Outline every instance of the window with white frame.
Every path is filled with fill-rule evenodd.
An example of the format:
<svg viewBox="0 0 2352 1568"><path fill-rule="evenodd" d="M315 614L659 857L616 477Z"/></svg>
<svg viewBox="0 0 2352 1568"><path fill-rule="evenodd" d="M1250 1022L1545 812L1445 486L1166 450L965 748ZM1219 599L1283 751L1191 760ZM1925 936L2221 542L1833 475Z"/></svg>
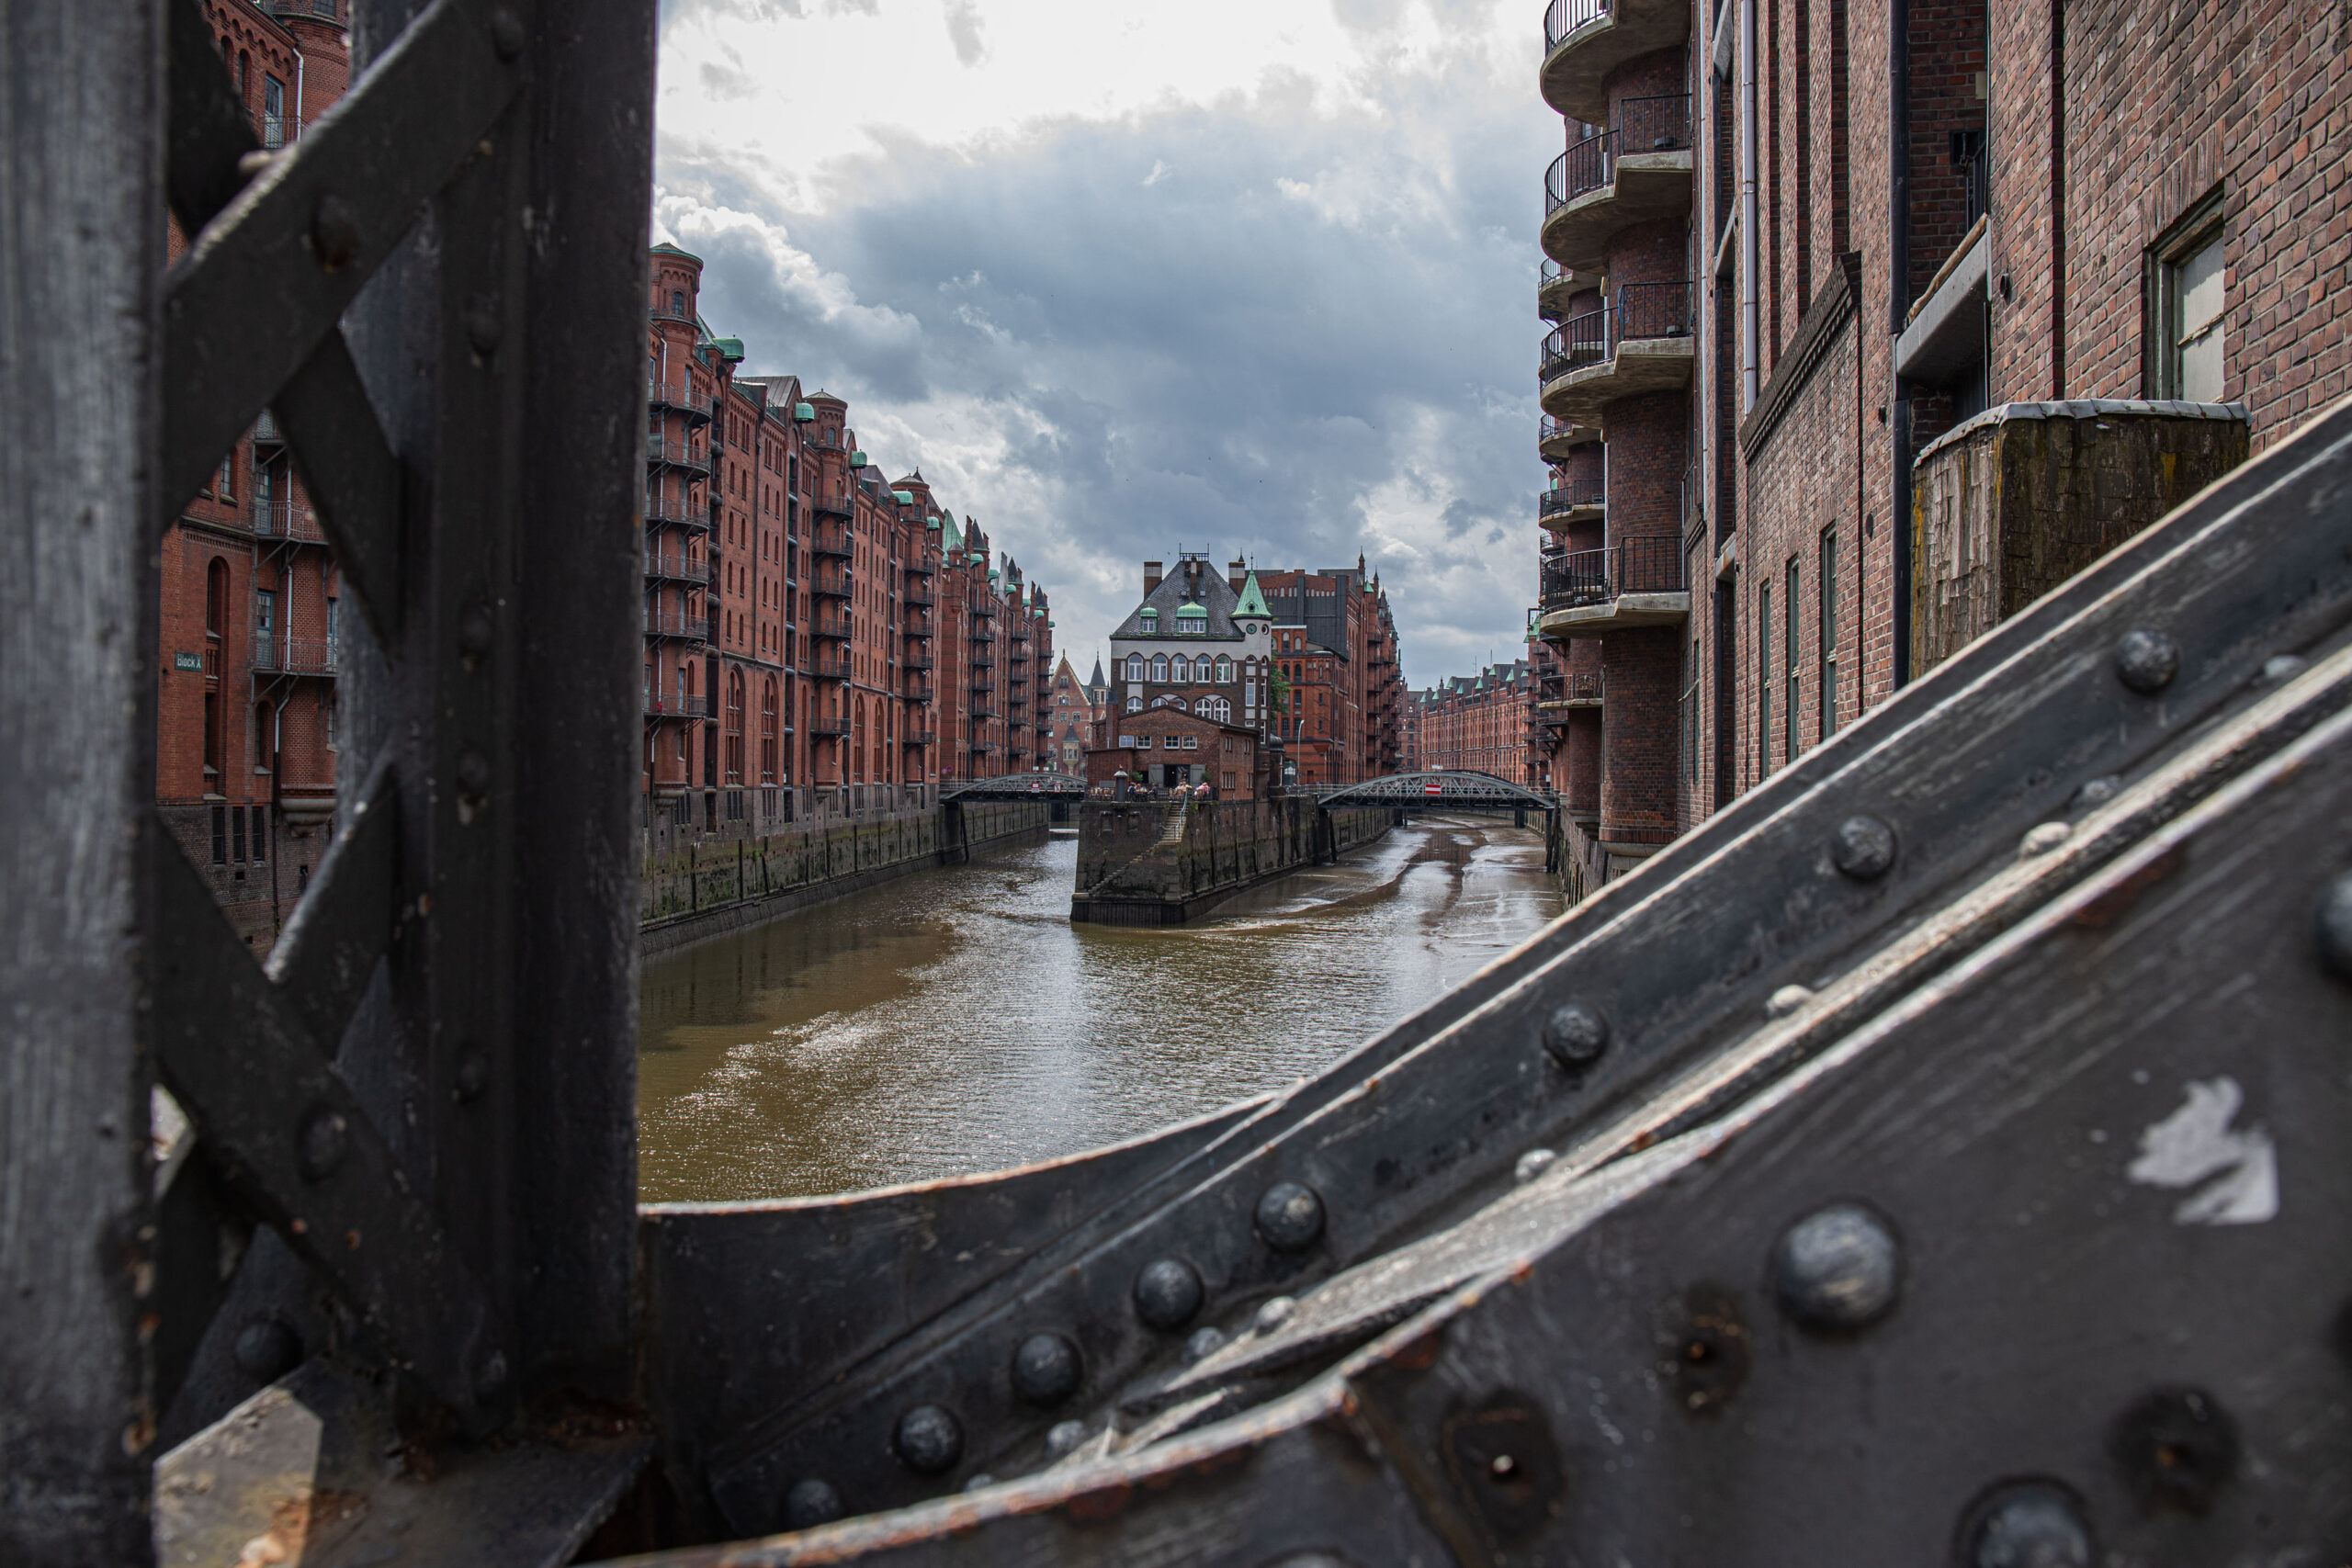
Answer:
<svg viewBox="0 0 2352 1568"><path fill-rule="evenodd" d="M1235 671L1233 663L1228 656L1220 655L1216 658L1214 668L1216 684L1228 684L1233 682Z"/></svg>
<svg viewBox="0 0 2352 1568"><path fill-rule="evenodd" d="M2203 402L2222 401L2225 378L2225 254L2221 206L2217 197L2188 216L2150 253L2153 292L2151 317L2152 394L2157 397Z"/></svg>
<svg viewBox="0 0 2352 1568"><path fill-rule="evenodd" d="M1151 671L1149 679L1154 684L1167 684L1170 680L1170 660L1164 654L1152 658L1150 668Z"/></svg>
<svg viewBox="0 0 2352 1568"><path fill-rule="evenodd" d="M1193 711L1199 716L1212 719L1221 723L1229 721L1231 716L1231 706L1228 699L1219 696L1209 696L1199 699L1194 705Z"/></svg>

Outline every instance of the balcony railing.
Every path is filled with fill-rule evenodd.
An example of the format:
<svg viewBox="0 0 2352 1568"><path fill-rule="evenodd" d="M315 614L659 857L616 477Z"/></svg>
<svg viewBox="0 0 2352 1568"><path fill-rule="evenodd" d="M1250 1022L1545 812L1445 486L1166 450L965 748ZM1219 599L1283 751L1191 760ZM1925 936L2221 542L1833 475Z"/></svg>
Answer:
<svg viewBox="0 0 2352 1568"><path fill-rule="evenodd" d="M1559 516L1577 508L1601 504L1601 497L1577 494L1564 489L1555 489L1540 493L1538 504L1539 520Z"/></svg>
<svg viewBox="0 0 2352 1568"><path fill-rule="evenodd" d="M812 553L820 558L831 557L848 559L853 556L853 542L846 531L819 528L811 535L810 548Z"/></svg>
<svg viewBox="0 0 2352 1568"><path fill-rule="evenodd" d="M654 434L649 434L647 451L649 467L671 466L707 473L711 466L707 453L682 436Z"/></svg>
<svg viewBox="0 0 2352 1568"><path fill-rule="evenodd" d="M853 578L847 570L830 571L820 570L810 575L808 581L810 592L817 596L847 599L853 597Z"/></svg>
<svg viewBox="0 0 2352 1568"><path fill-rule="evenodd" d="M252 432L252 439L257 445L283 445L285 437L270 409L265 408L257 417Z"/></svg>
<svg viewBox="0 0 2352 1568"><path fill-rule="evenodd" d="M644 558L644 575L652 579L706 584L715 579L715 563L707 558L696 558L681 552L648 550Z"/></svg>
<svg viewBox="0 0 2352 1568"><path fill-rule="evenodd" d="M844 716L814 717L808 722L808 730L812 736L830 737L847 737L852 731L852 720Z"/></svg>
<svg viewBox="0 0 2352 1568"><path fill-rule="evenodd" d="M901 660L900 667L908 671L929 671L934 669L934 661L929 654L919 654L907 657Z"/></svg>
<svg viewBox="0 0 2352 1568"><path fill-rule="evenodd" d="M313 512L306 507L299 507L288 500L257 500L251 503L251 521L254 533L261 537L324 543L324 536Z"/></svg>
<svg viewBox="0 0 2352 1568"><path fill-rule="evenodd" d="M1608 15L1611 8L1609 0L1552 0L1546 10L1544 24L1546 53L1577 28Z"/></svg>
<svg viewBox="0 0 2352 1568"><path fill-rule="evenodd" d="M846 681L854 677L853 662L846 658L832 656L820 656L814 659L808 667L808 672L816 678Z"/></svg>
<svg viewBox="0 0 2352 1568"><path fill-rule="evenodd" d="M993 719L1001 716L1001 708L994 700L984 698L975 698L968 710L970 716L975 719Z"/></svg>
<svg viewBox="0 0 2352 1568"><path fill-rule="evenodd" d="M687 638L699 641L710 641L710 622L707 615L663 607L648 609L643 615L643 630L648 637Z"/></svg>
<svg viewBox="0 0 2352 1568"><path fill-rule="evenodd" d="M707 501L687 498L653 497L647 502L645 518L648 525L667 525L707 529L709 525L709 508Z"/></svg>
<svg viewBox="0 0 2352 1568"><path fill-rule="evenodd" d="M1663 536L1631 539L1600 548L1570 552L1547 558L1543 564L1540 584L1544 607L1547 612L1604 604L1626 593L1667 593L1687 592L1685 557L1679 538Z"/></svg>
<svg viewBox="0 0 2352 1568"><path fill-rule="evenodd" d="M936 732L933 729L902 731L900 739L903 746L927 747L936 743Z"/></svg>
<svg viewBox="0 0 2352 1568"><path fill-rule="evenodd" d="M911 607L928 608L936 605L936 596L930 589L909 587L902 595L902 603Z"/></svg>
<svg viewBox="0 0 2352 1568"><path fill-rule="evenodd" d="M709 394L696 394L686 378L680 376L663 378L649 374L648 403L654 408L679 411L692 419L707 421L712 419L714 400Z"/></svg>
<svg viewBox="0 0 2352 1568"><path fill-rule="evenodd" d="M1588 311L1572 318L1544 338L1539 360L1539 387L1574 371L1602 363L1607 357L1609 346L1609 313L1605 309Z"/></svg>
<svg viewBox="0 0 2352 1568"><path fill-rule="evenodd" d="M697 718L708 716L709 709L707 695L699 694L664 695L648 693L643 699L643 711L648 717L684 717Z"/></svg>
<svg viewBox="0 0 2352 1568"><path fill-rule="evenodd" d="M1546 216L1581 197L1611 183L1618 156L1680 150L1690 147L1690 97L1685 94L1623 99L1617 108L1617 126L1585 138L1568 148L1546 169Z"/></svg>
<svg viewBox="0 0 2352 1568"><path fill-rule="evenodd" d="M836 639L849 639L852 635L852 623L849 617L820 615L812 617L804 629L815 637Z"/></svg>
<svg viewBox="0 0 2352 1568"><path fill-rule="evenodd" d="M970 679L969 687L974 693L993 693L997 686L992 673L983 672L976 672Z"/></svg>
<svg viewBox="0 0 2352 1568"><path fill-rule="evenodd" d="M933 682L928 678L909 674L902 677L899 694L904 699L914 702L930 702L936 697L936 690Z"/></svg>
<svg viewBox="0 0 2352 1568"><path fill-rule="evenodd" d="M1692 284L1683 281L1623 284L1617 290L1613 326L1616 341L1685 337L1692 333Z"/></svg>
<svg viewBox="0 0 2352 1568"><path fill-rule="evenodd" d="M341 20L342 0L269 0L266 9L277 17L307 16L332 21Z"/></svg>
<svg viewBox="0 0 2352 1568"><path fill-rule="evenodd" d="M336 638L288 637L266 631L255 633L253 666L257 673L332 675L336 671L338 653Z"/></svg>

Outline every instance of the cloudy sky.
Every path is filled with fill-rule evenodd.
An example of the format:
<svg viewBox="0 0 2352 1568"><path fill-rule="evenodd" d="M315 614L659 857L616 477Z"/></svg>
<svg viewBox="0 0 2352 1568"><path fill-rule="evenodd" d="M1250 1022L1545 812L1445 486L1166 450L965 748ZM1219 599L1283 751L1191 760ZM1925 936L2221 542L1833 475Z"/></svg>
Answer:
<svg viewBox="0 0 2352 1568"><path fill-rule="evenodd" d="M916 467L1052 595L1057 643L1083 668L1139 592L1139 562L1192 547L1276 567L1351 564L1360 551L1383 577L1400 621L1406 677L1417 685L1519 652L1534 570L1536 275L1541 175L1563 131L1535 93L1542 5L1523 0L663 0L654 231L707 259L702 310L718 333L744 339L751 373L792 373L848 400L862 445L894 475Z"/></svg>

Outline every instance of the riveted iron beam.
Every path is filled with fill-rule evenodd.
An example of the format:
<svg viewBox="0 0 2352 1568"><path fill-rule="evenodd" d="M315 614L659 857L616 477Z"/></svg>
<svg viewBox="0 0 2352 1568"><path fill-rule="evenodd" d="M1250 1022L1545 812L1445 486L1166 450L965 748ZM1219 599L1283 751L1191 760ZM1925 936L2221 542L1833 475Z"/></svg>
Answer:
<svg viewBox="0 0 2352 1568"><path fill-rule="evenodd" d="M2036 823L2079 815L2082 786L2142 768L2187 732L2256 701L2265 662L2327 634L2352 610L2352 583L2335 544L2307 520L2352 504L2352 405L2344 406L2218 485L1767 786L1747 796L1507 960L1263 1112L1224 1151L1212 1151L1057 1245L1030 1273L961 1304L835 1392L776 1385L779 1416L722 1447L713 1484L729 1508L763 1506L774 1481L846 1455L885 1455L879 1433L910 1403L945 1399L1011 1450L1035 1441L1043 1419L1007 1405L993 1379L1023 1321L1047 1315L1099 1325L1089 1365L1119 1382L1173 1359L1171 1344L1123 1323L1120 1286L1155 1256L1181 1249L1208 1280L1212 1300L1237 1303L1313 1282L1505 1191L1519 1153L1619 1119L1635 1143L1671 1130L1638 1124L1644 1103L1750 1028L1775 990L1835 976L1867 954L1883 933L1936 908L1955 883L1987 874ZM1250 1213L1262 1190L1288 1179L1324 1193L1329 1222L1308 1253L1273 1258L1254 1235ZM2152 696L2120 679L2117 646L2132 629L2157 622L2181 650L2177 675ZM1569 1071L1545 1048L1551 1017L1571 1000L1589 1006L1608 1026L1603 1050ZM1869 875L1838 869L1832 850L1858 814L1886 823L1895 851ZM860 1477L884 1503L922 1495L926 1483L874 1459Z"/></svg>
<svg viewBox="0 0 2352 1568"><path fill-rule="evenodd" d="M390 766L379 765L358 795L347 819L334 835L265 966L266 975L300 1017L306 1031L329 1060L363 992L398 931L398 815L395 777Z"/></svg>
<svg viewBox="0 0 2352 1568"><path fill-rule="evenodd" d="M174 505L196 490L224 452L312 355L368 278L413 225L422 206L469 158L524 80L521 42L532 11L526 0L433 0L346 96L208 223L165 281L164 318L164 492Z"/></svg>
<svg viewBox="0 0 2352 1568"><path fill-rule="evenodd" d="M400 630L401 600L401 556L408 495L406 470L391 449L339 327L324 335L270 403L286 434L336 558L337 569L379 640L389 642Z"/></svg>
<svg viewBox="0 0 2352 1568"><path fill-rule="evenodd" d="M435 1395L460 1412L474 1408L482 1384L503 1382L506 1345L481 1286L447 1247L443 1231L292 1004L271 985L235 937L165 829L149 818L161 927L152 960L159 1070L229 1184L410 1361Z"/></svg>

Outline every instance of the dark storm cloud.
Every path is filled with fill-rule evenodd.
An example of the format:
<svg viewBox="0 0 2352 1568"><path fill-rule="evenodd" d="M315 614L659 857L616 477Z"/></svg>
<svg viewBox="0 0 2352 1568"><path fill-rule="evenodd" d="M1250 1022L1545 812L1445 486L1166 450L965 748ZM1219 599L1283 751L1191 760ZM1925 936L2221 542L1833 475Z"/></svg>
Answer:
<svg viewBox="0 0 2352 1568"><path fill-rule="evenodd" d="M1540 104L1464 112L1441 78L1400 89L1377 117L1313 113L1305 85L1275 83L1248 100L1055 127L955 150L911 144L825 172L823 213L778 219L722 161L664 160L662 216L708 264L702 303L717 330L746 340L752 371L793 373L849 399L864 441L895 472L919 464L1055 594L1059 640L1083 661L1133 598L1137 561L1188 547L1250 553L1264 566L1351 564L1361 548L1383 574L1402 622L1408 679L1464 671L1492 649L1510 658L1533 584L1534 393L1533 232L1544 130ZM696 219L718 207L761 215L767 226Z"/></svg>

